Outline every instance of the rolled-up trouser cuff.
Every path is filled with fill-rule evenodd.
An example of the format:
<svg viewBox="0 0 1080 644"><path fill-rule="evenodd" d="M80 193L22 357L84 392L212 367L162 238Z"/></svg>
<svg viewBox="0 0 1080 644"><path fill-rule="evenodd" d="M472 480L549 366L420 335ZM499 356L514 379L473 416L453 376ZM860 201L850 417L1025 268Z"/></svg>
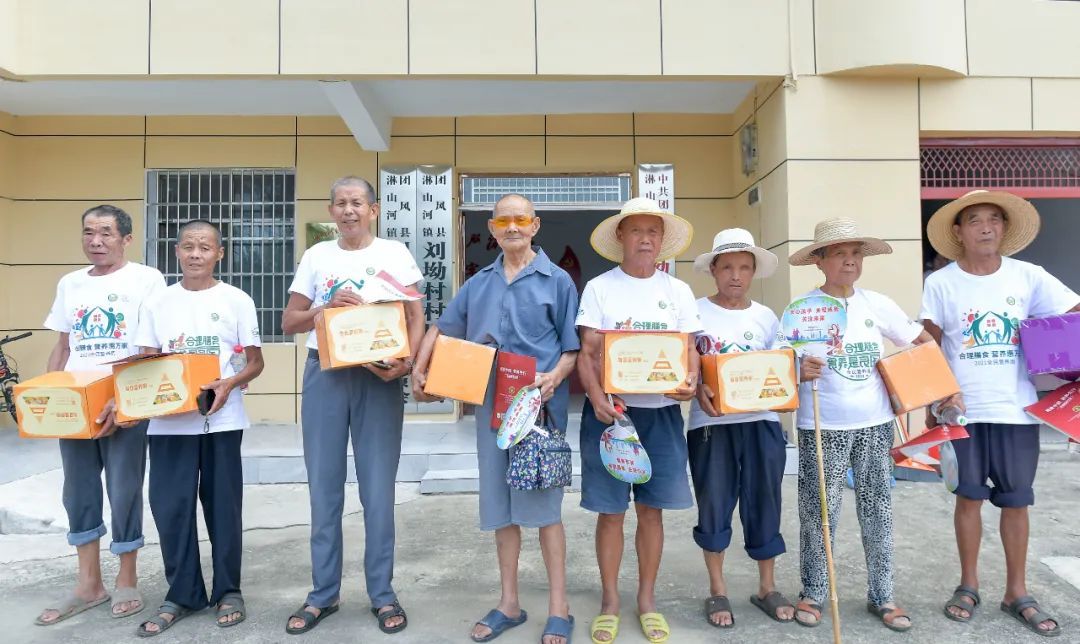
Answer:
<svg viewBox="0 0 1080 644"><path fill-rule="evenodd" d="M98 540L106 534L107 530L103 523L93 529L76 533L68 532L67 539L69 545L78 547L94 541Z"/></svg>
<svg viewBox="0 0 1080 644"><path fill-rule="evenodd" d="M141 536L133 541L123 542L112 542L110 546L110 551L115 555L122 555L136 550L144 546L145 538Z"/></svg>
<svg viewBox="0 0 1080 644"><path fill-rule="evenodd" d="M763 546L751 548L747 545L746 550L749 557L756 561L763 561L771 559L786 552L786 545L782 535L778 534Z"/></svg>
<svg viewBox="0 0 1080 644"><path fill-rule="evenodd" d="M953 494L972 500L981 501L989 500L992 495L991 487L984 485L979 485L960 482Z"/></svg>
<svg viewBox="0 0 1080 644"><path fill-rule="evenodd" d="M729 529L714 533L706 533L699 530L696 526L693 531L693 537L696 543L704 550L710 552L717 553L725 551L729 547L732 537L732 530Z"/></svg>
<svg viewBox="0 0 1080 644"><path fill-rule="evenodd" d="M989 500L993 506L1000 508L1019 508L1034 505L1034 493L1033 488L1024 489L1007 492L998 492L995 487L991 492Z"/></svg>

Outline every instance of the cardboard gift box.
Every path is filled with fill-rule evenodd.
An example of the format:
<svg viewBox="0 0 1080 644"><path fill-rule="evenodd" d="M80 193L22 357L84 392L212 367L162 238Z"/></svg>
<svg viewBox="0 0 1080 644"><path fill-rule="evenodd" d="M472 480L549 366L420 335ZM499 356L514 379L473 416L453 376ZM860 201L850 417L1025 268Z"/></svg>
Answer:
<svg viewBox="0 0 1080 644"><path fill-rule="evenodd" d="M603 389L608 394L663 394L673 392L685 381L688 371L688 349L689 335L684 333L657 331L601 331L603 338Z"/></svg>
<svg viewBox="0 0 1080 644"><path fill-rule="evenodd" d="M428 371L424 392L431 395L458 400L475 405L482 405L485 400L496 352L494 347L486 346L447 336L441 334L436 340Z"/></svg>
<svg viewBox="0 0 1080 644"><path fill-rule="evenodd" d="M407 357L410 353L404 305L399 301L345 307L327 308L317 313L314 320L320 360L322 369L335 369L355 366L376 361Z"/></svg>
<svg viewBox="0 0 1080 644"><path fill-rule="evenodd" d="M729 414L766 411L794 411L799 407L799 401L794 351L789 350L768 350L748 352L702 355L702 380L713 392L712 402L718 413Z"/></svg>
<svg viewBox="0 0 1080 644"><path fill-rule="evenodd" d="M198 409L197 400L202 386L220 378L220 364L218 355L177 353L140 354L112 363L116 406L116 418L118 422L127 422L161 416L190 412Z"/></svg>
<svg viewBox="0 0 1080 644"><path fill-rule="evenodd" d="M894 412L900 414L924 407L960 392L960 387L947 362L939 346L934 342L928 342L901 351L881 359L877 365L885 383Z"/></svg>
<svg viewBox="0 0 1080 644"><path fill-rule="evenodd" d="M13 388L14 402L18 418L19 436L26 438L92 439L102 428L96 421L113 395L114 388L113 375L107 372L76 372L50 372L17 384Z"/></svg>
<svg viewBox="0 0 1080 644"><path fill-rule="evenodd" d="M1020 341L1029 374L1063 374L1080 372L1080 312L1041 318L1035 318L1022 321L1020 327Z"/></svg>

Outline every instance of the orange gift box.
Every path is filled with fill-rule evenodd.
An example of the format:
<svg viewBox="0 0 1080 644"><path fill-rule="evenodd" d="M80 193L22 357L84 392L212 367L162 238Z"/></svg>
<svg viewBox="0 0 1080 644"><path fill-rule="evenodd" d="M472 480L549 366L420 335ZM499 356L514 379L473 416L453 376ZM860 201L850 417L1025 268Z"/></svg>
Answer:
<svg viewBox="0 0 1080 644"><path fill-rule="evenodd" d="M351 367L372 362L410 356L410 351L404 306L401 301L343 307L327 308L317 313L314 320L321 368L325 370Z"/></svg>
<svg viewBox="0 0 1080 644"><path fill-rule="evenodd" d="M161 416L179 414L198 410L197 399L202 386L220 378L220 364L218 355L175 353L158 353L133 356L113 363L113 371L117 422L127 422Z"/></svg>
<svg viewBox="0 0 1080 644"><path fill-rule="evenodd" d="M113 395L113 376L107 372L77 372L50 372L17 384L13 388L14 401L18 418L19 436L26 438L92 439L102 427L96 421Z"/></svg>
<svg viewBox="0 0 1080 644"><path fill-rule="evenodd" d="M436 340L427 375L424 392L431 395L458 400L479 406L484 403L496 353L496 348L474 343L440 334Z"/></svg>
<svg viewBox="0 0 1080 644"><path fill-rule="evenodd" d="M894 412L900 414L927 406L959 392L960 388L939 346L934 342L928 342L901 351L880 360L877 365L885 383Z"/></svg>
<svg viewBox="0 0 1080 644"><path fill-rule="evenodd" d="M674 391L685 381L688 371L688 349L689 335L684 333L655 331L601 331L603 338L603 389L606 394L666 394Z"/></svg>
<svg viewBox="0 0 1080 644"><path fill-rule="evenodd" d="M766 411L793 411L798 408L799 402L794 353L789 350L766 350L747 352L705 355L701 357L703 382L713 391L712 402L717 411L724 414L733 414Z"/></svg>

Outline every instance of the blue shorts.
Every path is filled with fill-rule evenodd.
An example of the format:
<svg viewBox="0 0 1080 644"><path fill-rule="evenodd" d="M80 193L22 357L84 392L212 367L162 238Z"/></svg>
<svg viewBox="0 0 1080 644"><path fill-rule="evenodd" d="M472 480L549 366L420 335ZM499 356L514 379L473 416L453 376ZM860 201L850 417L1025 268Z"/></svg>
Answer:
<svg viewBox="0 0 1080 644"><path fill-rule="evenodd" d="M600 458L600 437L609 425L597 420L590 401L586 400L582 414L580 437L581 470L582 476L580 506L588 510L605 514L622 514L628 509L632 491L634 502L650 507L675 510L692 508L693 504L687 473L688 454L680 405L674 404L657 409L631 407L626 412L635 426L643 446L651 461L653 472L651 479L643 484L635 485L615 479L605 468Z"/></svg>
<svg viewBox="0 0 1080 644"><path fill-rule="evenodd" d="M710 552L724 552L731 543L733 513L738 504L746 552L751 558L758 561L771 559L785 552L786 546L780 531L781 517L781 490L786 460L786 440L778 422L760 420L748 422L708 426L688 431L689 460L698 508L698 523L693 532L694 541L703 549Z"/></svg>
<svg viewBox="0 0 1080 644"><path fill-rule="evenodd" d="M1001 508L1024 507L1034 504L1033 484L1037 468L1040 448L1039 425L1027 424L972 423L965 426L970 438L952 441L957 460L959 482L955 494L973 500L989 500L993 505ZM993 488L987 485L988 480L993 483Z"/></svg>

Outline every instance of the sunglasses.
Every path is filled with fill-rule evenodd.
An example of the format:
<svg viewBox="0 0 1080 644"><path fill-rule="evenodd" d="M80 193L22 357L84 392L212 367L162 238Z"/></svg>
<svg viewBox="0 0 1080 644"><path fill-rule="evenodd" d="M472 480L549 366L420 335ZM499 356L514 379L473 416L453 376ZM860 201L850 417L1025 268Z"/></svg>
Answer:
<svg viewBox="0 0 1080 644"><path fill-rule="evenodd" d="M524 228L532 225L536 216L528 215L517 215L512 217L506 216L495 217L490 220L495 228L500 229L505 229L509 227L511 222L519 228Z"/></svg>

